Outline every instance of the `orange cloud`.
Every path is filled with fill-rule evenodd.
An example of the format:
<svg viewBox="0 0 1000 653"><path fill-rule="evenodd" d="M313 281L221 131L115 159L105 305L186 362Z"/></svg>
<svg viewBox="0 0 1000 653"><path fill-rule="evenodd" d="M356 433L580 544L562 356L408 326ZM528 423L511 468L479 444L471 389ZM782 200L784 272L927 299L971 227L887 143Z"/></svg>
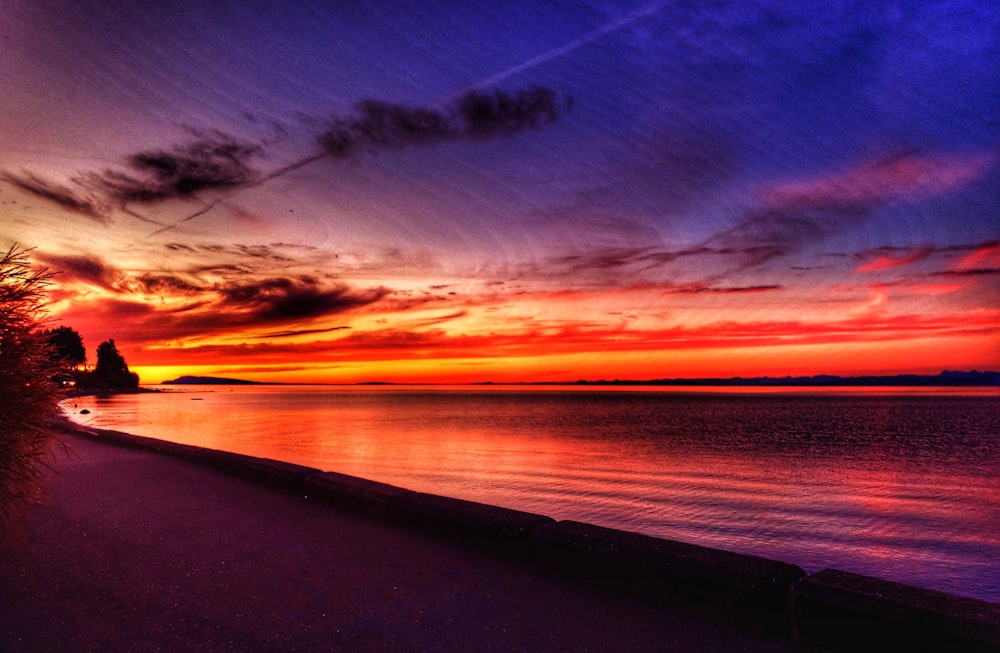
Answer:
<svg viewBox="0 0 1000 653"><path fill-rule="evenodd" d="M966 315L959 320L946 316L907 315L903 316L859 315L832 322L783 321L742 323L723 321L699 327L679 327L639 330L605 327L582 327L566 324L560 329L546 328L475 335L448 332L442 329L415 331L388 329L351 333L343 337L303 343L208 344L178 348L162 347L144 349L139 357L144 365L233 363L242 359L252 364L287 364L291 361L307 361L314 364L342 361L381 361L401 358L422 359L480 358L484 359L592 352L673 352L696 349L721 350L755 347L778 347L902 341L913 338L974 336L1000 333L1000 309Z"/></svg>

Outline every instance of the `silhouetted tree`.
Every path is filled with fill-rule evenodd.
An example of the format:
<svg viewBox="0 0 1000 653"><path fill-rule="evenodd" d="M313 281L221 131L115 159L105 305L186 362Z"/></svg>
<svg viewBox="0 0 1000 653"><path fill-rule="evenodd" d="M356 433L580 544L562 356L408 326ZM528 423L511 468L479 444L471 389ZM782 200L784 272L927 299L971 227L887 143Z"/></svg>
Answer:
<svg viewBox="0 0 1000 653"><path fill-rule="evenodd" d="M113 339L109 339L98 346L97 351L97 361L95 369L99 376L110 377L128 371L128 367L124 359L117 349Z"/></svg>
<svg viewBox="0 0 1000 653"><path fill-rule="evenodd" d="M127 363L116 347L113 339L109 339L98 346L97 351L97 360L94 370L86 377L86 385L105 390L134 390L138 388L139 378L137 374L130 372Z"/></svg>
<svg viewBox="0 0 1000 653"><path fill-rule="evenodd" d="M54 353L59 363L64 366L76 368L85 364L87 359L86 352L80 334L70 327L62 326L45 332L48 341L54 349Z"/></svg>

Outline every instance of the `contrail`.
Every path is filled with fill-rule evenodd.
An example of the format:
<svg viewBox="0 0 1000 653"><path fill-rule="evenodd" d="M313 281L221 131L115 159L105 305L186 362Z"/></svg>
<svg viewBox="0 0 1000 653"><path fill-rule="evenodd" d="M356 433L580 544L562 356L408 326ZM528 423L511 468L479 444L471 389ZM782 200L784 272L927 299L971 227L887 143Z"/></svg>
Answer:
<svg viewBox="0 0 1000 653"><path fill-rule="evenodd" d="M627 27L642 19L653 15L661 10L666 3L665 0L651 2L572 40L567 43L535 56L523 62L478 81L460 90L431 102L427 106L445 104L472 91L493 86L520 73L568 54L609 34ZM326 151L308 156L269 173L249 185L255 187L330 156ZM235 190L230 193L216 199L197 211L174 223L155 230L146 237L151 237L173 229L212 210L216 206L241 191Z"/></svg>
<svg viewBox="0 0 1000 653"><path fill-rule="evenodd" d="M637 21L657 13L667 3L662 0L657 2L652 2L577 38L564 45L555 48L531 58L506 70L497 73L475 83L445 99L448 99L469 91L494 85L524 71L565 55L597 40L613 32L629 26Z"/></svg>

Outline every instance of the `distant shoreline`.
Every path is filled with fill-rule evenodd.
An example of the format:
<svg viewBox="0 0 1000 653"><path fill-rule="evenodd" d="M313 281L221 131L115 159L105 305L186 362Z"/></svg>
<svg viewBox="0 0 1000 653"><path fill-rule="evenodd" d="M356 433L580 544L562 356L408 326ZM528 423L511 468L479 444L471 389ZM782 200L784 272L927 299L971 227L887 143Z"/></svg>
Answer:
<svg viewBox="0 0 1000 653"><path fill-rule="evenodd" d="M1000 371L944 371L936 375L884 375L852 376L822 375L791 377L752 377L633 380L580 380L572 381L504 382L484 381L458 384L448 383L403 383L376 381L349 383L292 383L266 382L217 377L185 376L162 382L158 385L268 385L383 386L439 386L458 385L481 386L610 386L663 387L686 386L719 387L1000 387Z"/></svg>

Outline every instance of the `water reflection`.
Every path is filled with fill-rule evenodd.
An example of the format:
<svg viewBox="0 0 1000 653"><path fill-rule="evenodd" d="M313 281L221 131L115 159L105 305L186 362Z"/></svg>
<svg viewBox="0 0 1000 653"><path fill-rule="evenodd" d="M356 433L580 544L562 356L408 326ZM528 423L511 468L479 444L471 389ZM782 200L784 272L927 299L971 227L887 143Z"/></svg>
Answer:
<svg viewBox="0 0 1000 653"><path fill-rule="evenodd" d="M94 402L94 423L144 435L296 462L427 491L455 496L795 562L810 571L830 566L1000 601L1000 583L992 569L1000 554L1000 492L995 471L1000 468L1000 397L867 393L695 393L531 390L329 389L264 387L198 393L199 402L182 393L121 396Z"/></svg>

